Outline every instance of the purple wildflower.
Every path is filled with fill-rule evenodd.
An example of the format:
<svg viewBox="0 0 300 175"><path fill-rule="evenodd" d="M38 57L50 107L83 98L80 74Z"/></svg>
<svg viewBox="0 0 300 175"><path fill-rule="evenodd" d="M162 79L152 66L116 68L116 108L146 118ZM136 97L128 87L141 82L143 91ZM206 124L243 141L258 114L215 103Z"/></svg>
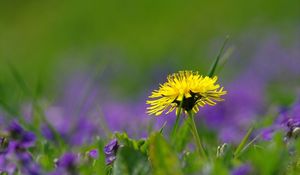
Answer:
<svg viewBox="0 0 300 175"><path fill-rule="evenodd" d="M99 109L98 105L101 100L98 93L99 89L92 80L90 75L81 72L77 73L71 77L68 77L67 81L63 80L64 81L63 86L60 98L51 106L45 110L45 114L48 120L52 125L62 136L66 142L72 145L82 145L80 144L91 142L93 138L92 136L100 133L100 128L101 124L98 116L100 115L98 111ZM42 127L42 132L44 136L48 139L52 139L52 134L46 127Z"/></svg>
<svg viewBox="0 0 300 175"><path fill-rule="evenodd" d="M18 158L22 165L27 166L33 161L32 155L27 152L16 152L16 154Z"/></svg>
<svg viewBox="0 0 300 175"><path fill-rule="evenodd" d="M300 96L299 96L297 101L296 102L291 108L290 110L286 111L280 115L279 116L277 120L279 121L276 121L281 123L282 129L286 131L286 138L289 139L293 137L296 138L299 136L300 126Z"/></svg>
<svg viewBox="0 0 300 175"><path fill-rule="evenodd" d="M59 168L72 169L76 167L77 163L78 160L76 155L72 153L65 153L56 163L57 167Z"/></svg>
<svg viewBox="0 0 300 175"><path fill-rule="evenodd" d="M22 147L27 148L33 146L35 142L36 138L35 134L33 132L29 132L28 131L24 132L21 140L20 141L20 145L21 143Z"/></svg>
<svg viewBox="0 0 300 175"><path fill-rule="evenodd" d="M91 158L96 159L100 156L99 155L98 149L93 149L89 151L88 154Z"/></svg>
<svg viewBox="0 0 300 175"><path fill-rule="evenodd" d="M41 169L40 166L35 163L33 163L28 166L24 167L25 168L24 171L26 174L31 175L40 175L44 173L41 173Z"/></svg>
<svg viewBox="0 0 300 175"><path fill-rule="evenodd" d="M157 118L151 117L147 115L145 110L147 106L145 103L146 95L140 100L136 100L139 102L134 103L130 101L127 101L123 103L117 102L119 100L110 101L106 101L102 106L105 122L107 123L107 127L112 131L126 132L130 137L135 138L147 137L149 131L154 130L159 130L167 120L169 122L164 130L165 133L169 128L175 121L176 117L175 117L175 112ZM144 129L147 128L147 130Z"/></svg>
<svg viewBox="0 0 300 175"><path fill-rule="evenodd" d="M263 94L263 86L259 80L255 80L251 75L242 75L241 78L236 80L227 86L228 93L225 98L224 102L213 107L208 106L202 110L202 114L204 114L204 120L211 128L215 130L219 133L219 137L222 142L232 143L238 143L243 137L252 122L255 121L256 117L263 109L264 103ZM245 77L249 77L245 79Z"/></svg>
<svg viewBox="0 0 300 175"><path fill-rule="evenodd" d="M54 135L50 128L45 124L43 124L40 129L41 129L41 132L42 134L46 139L54 141Z"/></svg>
<svg viewBox="0 0 300 175"><path fill-rule="evenodd" d="M300 96L298 100L290 109L288 109L284 108L284 109L280 111L278 117L270 127L262 129L260 132L261 136L263 140L271 140L275 132L280 131L284 131L286 134L285 140L287 140L293 138L297 138L300 134L300 114L299 116L300 108Z"/></svg>
<svg viewBox="0 0 300 175"><path fill-rule="evenodd" d="M270 82L281 82L281 84L288 84L292 86L297 83L292 83L293 77L299 77L300 72L296 65L300 64L299 49L294 49L300 44L294 43L290 48L286 48L277 35L272 35L258 42L257 41L249 42L249 39L240 41L244 44L240 44L238 51L233 55L231 60L235 71L238 69L244 70L238 74L232 73L233 77L229 77L234 80L228 83L226 87L228 93L223 103L217 105L213 108L209 107L203 109L204 120L208 125L219 133L219 137L222 142L231 142L238 143L245 134L251 123L258 119L258 116L265 113L267 107L266 90ZM271 133L264 133L267 139L269 138ZM241 58L245 58L246 61L241 61ZM250 53L249 50L255 51Z"/></svg>
<svg viewBox="0 0 300 175"><path fill-rule="evenodd" d="M0 156L0 174L3 173L3 174L8 173L6 174L11 175L15 173L17 169L16 165L12 163L7 163L2 159L4 158Z"/></svg>
<svg viewBox="0 0 300 175"><path fill-rule="evenodd" d="M17 121L12 121L9 125L7 129L8 135L8 139L5 137L1 137L1 148L5 148L6 149L1 149L0 160L0 167L1 171L4 171L9 174L14 174L15 171L17 171L17 167L14 162L22 166L18 169L19 172L20 170L21 174L29 175L36 175L43 174L41 170L39 165L35 162L34 161L32 155L29 153L28 148L34 145L36 138L35 134L31 132L25 130ZM9 138L9 143L8 141Z"/></svg>
<svg viewBox="0 0 300 175"><path fill-rule="evenodd" d="M25 131L17 121L12 121L14 122L11 122L8 128L8 131L12 139L16 141L18 143L17 146L17 147L22 148L27 148L33 146L35 142L36 138L35 134L31 132L27 131Z"/></svg>
<svg viewBox="0 0 300 175"><path fill-rule="evenodd" d="M263 140L270 141L272 139L274 132L274 128L270 127L271 128L265 128L260 131L261 133L261 137Z"/></svg>
<svg viewBox="0 0 300 175"><path fill-rule="evenodd" d="M100 87L96 84L89 74L80 72L68 77L68 81L64 81L60 98L51 106L45 110L45 114L52 126L61 134L65 141L71 145L79 145L91 142L95 135L104 135L106 131L123 131L127 132L129 136L135 138L146 137L151 129L160 129L165 120L175 120L174 117L156 118L149 118L145 112L145 108L146 104L144 102L147 97L143 97L138 103L133 103L129 101L120 104L120 99L113 100L113 101L106 99L105 95L100 96L99 91ZM47 127L42 125L41 130L44 137L50 140L53 140L53 134ZM146 127L149 130L145 130Z"/></svg>
<svg viewBox="0 0 300 175"><path fill-rule="evenodd" d="M116 158L116 154L119 146L118 143L117 139L114 139L112 140L105 146L104 151L106 157L105 161L106 159L106 164L108 165L113 163Z"/></svg>
<svg viewBox="0 0 300 175"><path fill-rule="evenodd" d="M287 139L289 139L293 137L297 138L300 132L300 118L289 118L284 124L285 126L286 132L287 130L286 135Z"/></svg>
<svg viewBox="0 0 300 175"><path fill-rule="evenodd" d="M23 135L24 131L24 130L17 121L15 121L15 120L11 122L8 128L8 132L9 132L11 137L14 139L18 139Z"/></svg>
<svg viewBox="0 0 300 175"><path fill-rule="evenodd" d="M252 170L252 168L249 164L246 164L242 165L232 170L231 175L250 175Z"/></svg>

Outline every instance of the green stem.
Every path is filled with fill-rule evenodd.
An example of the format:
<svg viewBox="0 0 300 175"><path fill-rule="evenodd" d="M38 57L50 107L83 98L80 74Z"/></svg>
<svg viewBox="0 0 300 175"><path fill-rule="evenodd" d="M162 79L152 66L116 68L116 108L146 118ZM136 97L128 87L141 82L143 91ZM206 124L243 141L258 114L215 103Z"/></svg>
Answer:
<svg viewBox="0 0 300 175"><path fill-rule="evenodd" d="M171 132L172 137L175 137L177 130L177 129L179 125L180 113L182 112L178 112L176 116L176 120L172 130L172 134ZM180 108L179 111L181 111Z"/></svg>
<svg viewBox="0 0 300 175"><path fill-rule="evenodd" d="M176 120L171 133L171 139L174 140L175 140L175 138L179 124L180 117L182 109L182 106L183 100L182 100L178 108L178 111L176 115Z"/></svg>
<svg viewBox="0 0 300 175"><path fill-rule="evenodd" d="M197 129L194 118L194 113L192 111L188 111L188 119L191 129L191 131L195 140L198 152L199 152L200 156L205 157L206 159L208 158L206 153L204 147L201 142Z"/></svg>

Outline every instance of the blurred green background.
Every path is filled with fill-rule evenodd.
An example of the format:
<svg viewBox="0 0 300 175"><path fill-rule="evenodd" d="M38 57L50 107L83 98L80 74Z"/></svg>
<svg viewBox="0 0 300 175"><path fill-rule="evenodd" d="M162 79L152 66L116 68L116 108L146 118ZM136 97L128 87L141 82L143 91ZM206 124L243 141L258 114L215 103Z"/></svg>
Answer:
<svg viewBox="0 0 300 175"><path fill-rule="evenodd" d="M10 86L13 80L7 64L12 63L32 87L40 86L49 87L55 86L57 76L65 73L60 69L67 70L82 64L105 64L112 63L117 69L116 73L120 74L119 80L126 88L126 84L131 84L130 88L138 86L149 71L161 66L180 68L197 68L206 71L210 63L208 57L214 57L226 35L230 35L232 39L248 30L261 31L275 30L287 36L298 27L300 16L300 0L264 0L240 1L236 0L218 1L187 1L171 0L163 1L159 0L145 1L103 1L99 0L81 1L77 0L67 1L56 0L46 1L28 0L24 1L12 0L1 0L0 5L0 80L1 86ZM217 49L212 51L212 41L218 41Z"/></svg>

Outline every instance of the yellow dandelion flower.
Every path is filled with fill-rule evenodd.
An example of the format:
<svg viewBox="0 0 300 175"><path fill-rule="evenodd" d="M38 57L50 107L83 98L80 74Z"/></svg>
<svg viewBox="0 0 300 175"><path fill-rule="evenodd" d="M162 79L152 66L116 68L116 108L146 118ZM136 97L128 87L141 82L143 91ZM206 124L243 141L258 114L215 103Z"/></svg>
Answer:
<svg viewBox="0 0 300 175"><path fill-rule="evenodd" d="M187 111L191 110L195 113L199 111L199 107L203 107L207 104L212 106L216 104L217 101L221 101L224 100L220 97L228 93L218 84L216 84L217 78L216 76L212 78L206 76L202 76L197 73L199 72L187 71L180 71L168 76L167 80L164 84L160 84L159 89L153 91L147 102L150 106L147 109L147 113L151 115L153 114L157 116L162 114L165 110L167 115L176 108L178 108L181 104L181 108Z"/></svg>

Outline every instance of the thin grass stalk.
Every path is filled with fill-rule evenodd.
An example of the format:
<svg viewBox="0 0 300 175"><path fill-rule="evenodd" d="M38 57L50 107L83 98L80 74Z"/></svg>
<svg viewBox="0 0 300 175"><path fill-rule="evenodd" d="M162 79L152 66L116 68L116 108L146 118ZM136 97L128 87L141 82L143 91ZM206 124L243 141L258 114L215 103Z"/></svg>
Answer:
<svg viewBox="0 0 300 175"><path fill-rule="evenodd" d="M220 50L216 58L209 71L208 74L209 77L213 77L213 74L214 76L216 70L221 57L223 53L225 47L229 39L229 36L226 36L226 37Z"/></svg>

